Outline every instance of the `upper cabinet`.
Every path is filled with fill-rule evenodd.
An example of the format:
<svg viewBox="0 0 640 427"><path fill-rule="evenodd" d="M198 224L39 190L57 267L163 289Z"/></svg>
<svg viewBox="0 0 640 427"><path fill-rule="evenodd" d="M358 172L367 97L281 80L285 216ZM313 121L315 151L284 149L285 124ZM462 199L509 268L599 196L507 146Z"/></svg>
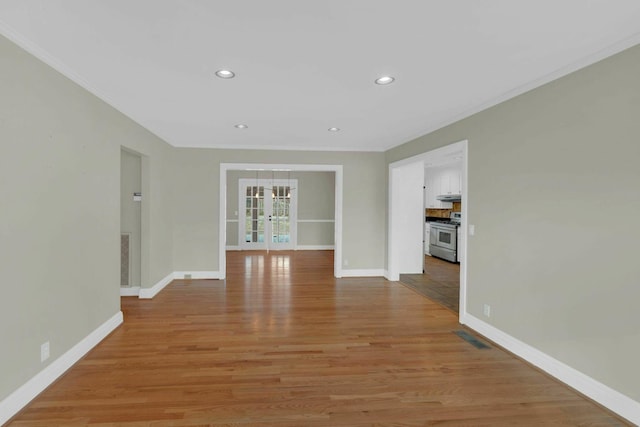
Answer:
<svg viewBox="0 0 640 427"><path fill-rule="evenodd" d="M428 168L425 172L425 206L428 208L444 208L447 202L442 202L437 199L440 189L440 178L436 174L430 173L433 171Z"/></svg>
<svg viewBox="0 0 640 427"><path fill-rule="evenodd" d="M462 194L461 175L461 164L456 164L447 166L426 168L425 173L425 204L427 208L438 208L451 209L453 206L452 202L445 202L437 200L437 196L441 195Z"/></svg>
<svg viewBox="0 0 640 427"><path fill-rule="evenodd" d="M461 169L453 167L451 168L443 169L441 189L443 191L439 194L462 194L461 181Z"/></svg>

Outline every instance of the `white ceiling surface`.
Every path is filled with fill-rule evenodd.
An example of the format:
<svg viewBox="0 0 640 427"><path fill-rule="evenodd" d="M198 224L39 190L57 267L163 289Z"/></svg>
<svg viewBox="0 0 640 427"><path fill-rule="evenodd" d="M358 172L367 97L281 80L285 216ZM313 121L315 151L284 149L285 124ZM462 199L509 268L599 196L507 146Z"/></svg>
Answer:
<svg viewBox="0 0 640 427"><path fill-rule="evenodd" d="M450 144L438 149L430 151L422 155L421 158L424 163L425 169L428 169L438 167L455 165L461 168L462 166L462 161L463 153L458 144Z"/></svg>
<svg viewBox="0 0 640 427"><path fill-rule="evenodd" d="M0 0L0 32L176 147L203 147L383 151L640 42L640 0L418 0L414 1L350 0L323 1L273 0L200 1L192 0ZM214 71L224 68L232 69L238 76L228 81L214 77ZM374 78L391 74L397 80L389 86L374 85ZM250 126L242 131L233 127L240 122ZM341 132L327 132L333 126L341 128Z"/></svg>

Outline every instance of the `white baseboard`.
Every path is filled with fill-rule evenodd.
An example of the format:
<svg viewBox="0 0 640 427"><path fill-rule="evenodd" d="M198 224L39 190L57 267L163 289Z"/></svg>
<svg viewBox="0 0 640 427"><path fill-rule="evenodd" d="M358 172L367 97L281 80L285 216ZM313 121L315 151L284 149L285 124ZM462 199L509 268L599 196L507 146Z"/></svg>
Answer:
<svg viewBox="0 0 640 427"><path fill-rule="evenodd" d="M174 273L171 273L162 279L151 288L141 288L139 294L139 299L151 299L165 287L174 280Z"/></svg>
<svg viewBox="0 0 640 427"><path fill-rule="evenodd" d="M61 356L47 366L41 371L15 391L0 402L0 425L4 424L57 379L123 322L123 313L120 311L113 316L93 331Z"/></svg>
<svg viewBox="0 0 640 427"><path fill-rule="evenodd" d="M190 274L192 279L198 280L199 279L219 279L220 275L219 271L174 271L150 288L141 288L139 291L139 299L151 299L175 279L181 280L185 278L185 275Z"/></svg>
<svg viewBox="0 0 640 427"><path fill-rule="evenodd" d="M229 245L225 247L226 250L237 251L241 250L240 246L238 245Z"/></svg>
<svg viewBox="0 0 640 427"><path fill-rule="evenodd" d="M489 324L465 312L463 318L464 324L537 367L628 420L636 425L640 425L640 403L601 383L573 368L537 349L511 336Z"/></svg>
<svg viewBox="0 0 640 427"><path fill-rule="evenodd" d="M383 277L386 272L382 269L341 269L341 277Z"/></svg>
<svg viewBox="0 0 640 427"><path fill-rule="evenodd" d="M140 286L135 286L133 287L121 287L120 290L120 296L139 296L140 292Z"/></svg>
<svg viewBox="0 0 640 427"><path fill-rule="evenodd" d="M190 274L192 279L219 279L221 274L217 271L177 271L173 273L173 279L180 279L180 280L184 279L186 275Z"/></svg>
<svg viewBox="0 0 640 427"><path fill-rule="evenodd" d="M384 269L386 270L383 270L383 276L386 280L391 281L396 281L396 282L400 280L399 275L398 273L396 276L392 276L389 270Z"/></svg>
<svg viewBox="0 0 640 427"><path fill-rule="evenodd" d="M297 247L296 245L296 250L334 250L334 245L298 245Z"/></svg>

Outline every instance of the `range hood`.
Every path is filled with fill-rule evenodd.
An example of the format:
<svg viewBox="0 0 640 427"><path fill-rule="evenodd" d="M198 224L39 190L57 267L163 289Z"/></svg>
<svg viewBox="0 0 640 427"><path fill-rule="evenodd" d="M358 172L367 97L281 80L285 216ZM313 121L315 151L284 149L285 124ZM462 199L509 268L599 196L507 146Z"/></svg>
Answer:
<svg viewBox="0 0 640 427"><path fill-rule="evenodd" d="M461 195L459 194L446 194L442 195L437 195L437 200L441 201L452 202L460 202L461 200Z"/></svg>

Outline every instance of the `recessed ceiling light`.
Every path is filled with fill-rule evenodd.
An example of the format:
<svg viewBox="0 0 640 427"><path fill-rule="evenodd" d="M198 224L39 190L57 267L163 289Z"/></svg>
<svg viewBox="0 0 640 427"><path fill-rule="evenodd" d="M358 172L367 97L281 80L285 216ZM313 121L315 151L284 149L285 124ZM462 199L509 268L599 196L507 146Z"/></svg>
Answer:
<svg viewBox="0 0 640 427"><path fill-rule="evenodd" d="M327 130L331 132L336 132L340 131L340 128L336 127L332 127Z"/></svg>
<svg viewBox="0 0 640 427"><path fill-rule="evenodd" d="M217 77L225 79L230 79L235 77L235 73L229 70L223 69L216 71L215 73Z"/></svg>
<svg viewBox="0 0 640 427"><path fill-rule="evenodd" d="M248 127L248 125L244 124L237 124L236 123L235 128L240 129L247 129Z"/></svg>
<svg viewBox="0 0 640 427"><path fill-rule="evenodd" d="M384 85L391 84L393 81L394 83L395 78L390 76L384 76L377 78L375 81L376 84L380 85Z"/></svg>

